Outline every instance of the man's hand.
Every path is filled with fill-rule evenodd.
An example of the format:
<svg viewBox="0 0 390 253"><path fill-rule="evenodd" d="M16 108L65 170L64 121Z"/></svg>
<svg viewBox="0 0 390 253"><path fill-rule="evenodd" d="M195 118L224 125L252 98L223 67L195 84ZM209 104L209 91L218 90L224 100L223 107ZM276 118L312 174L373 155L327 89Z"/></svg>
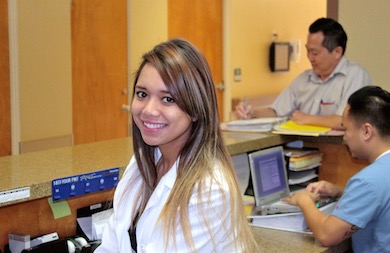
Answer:
<svg viewBox="0 0 390 253"><path fill-rule="evenodd" d="M294 205L299 206L302 204L306 201L310 201L314 203L319 199L320 195L318 194L316 194L307 190L303 190L301 191L295 192L291 194L287 197L282 199L284 201L290 204Z"/></svg>
<svg viewBox="0 0 390 253"><path fill-rule="evenodd" d="M244 102L241 102L236 106L235 110L235 114L238 119L249 119L253 117L253 109L251 105L244 105Z"/></svg>
<svg viewBox="0 0 390 253"><path fill-rule="evenodd" d="M343 188L339 186L333 184L329 182L325 181L322 180L322 181L311 183L306 187L306 190L315 194L318 194L322 196L339 197L341 196L343 192Z"/></svg>

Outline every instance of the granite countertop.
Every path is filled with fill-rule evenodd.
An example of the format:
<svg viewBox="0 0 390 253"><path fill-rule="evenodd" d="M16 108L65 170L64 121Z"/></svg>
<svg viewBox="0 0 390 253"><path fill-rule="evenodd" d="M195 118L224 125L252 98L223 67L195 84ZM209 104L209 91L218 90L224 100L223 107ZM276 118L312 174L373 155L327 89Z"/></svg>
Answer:
<svg viewBox="0 0 390 253"><path fill-rule="evenodd" d="M61 148L35 152L12 156L0 157L0 178L3 178L0 182L0 193L5 191L23 188L24 187L30 187L30 198L16 201L0 203L0 207L3 206L25 201L48 197L52 195L51 188L51 183L53 179L97 171L106 169L119 167L122 171L128 163L133 152L131 138L124 138L107 141L97 142L89 144L76 145L72 147Z"/></svg>
<svg viewBox="0 0 390 253"><path fill-rule="evenodd" d="M61 148L35 152L12 156L0 157L0 176L3 180L0 181L0 193L25 187L30 187L30 197L25 199L0 203L0 207L20 202L42 198L51 196L51 183L53 179L59 178L113 168L120 168L120 176L124 170L133 154L131 137L124 138L72 146L72 147ZM223 137L231 155L243 153L283 144L297 139L297 136L290 136L276 135L268 133L251 133L223 132ZM317 137L304 137L303 141L311 141L340 142L340 138L327 140L326 138L322 140Z"/></svg>
<svg viewBox="0 0 390 253"><path fill-rule="evenodd" d="M330 252L347 252L351 247L351 240L346 240L339 244L335 246L329 247L323 247L312 235L308 235L294 232L283 231L279 230L256 227L253 227L254 235L258 244L258 252L275 252L294 253L298 252L303 253Z"/></svg>

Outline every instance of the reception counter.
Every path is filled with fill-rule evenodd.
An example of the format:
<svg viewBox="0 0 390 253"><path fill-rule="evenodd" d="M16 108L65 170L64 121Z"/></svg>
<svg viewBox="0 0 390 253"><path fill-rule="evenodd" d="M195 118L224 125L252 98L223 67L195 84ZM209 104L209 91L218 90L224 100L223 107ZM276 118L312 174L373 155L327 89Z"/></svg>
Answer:
<svg viewBox="0 0 390 253"><path fill-rule="evenodd" d="M0 181L0 192L26 187L30 187L30 197L22 200L0 203L0 207L16 203L43 198L51 196L51 183L53 179L118 167L122 173L129 162L133 152L131 138L125 138L107 141L97 142L89 144L78 145L71 147L41 151L12 156L0 157L0 176L3 180ZM256 150L286 143L287 139L283 138L282 136L269 134L248 134L228 132L223 134L229 151L233 155Z"/></svg>
<svg viewBox="0 0 390 253"><path fill-rule="evenodd" d="M68 199L67 202L71 210L71 215L55 220L47 199L51 196L51 183L53 179L113 168L119 168L121 176L133 153L131 138L124 138L64 148L41 151L14 156L0 157L0 195L5 192L21 189L29 189L29 197L21 199L0 202L0 249L3 250L5 244L7 244L9 232L17 232L29 234L33 236L57 231L60 237L71 236L76 232L76 209L113 198L113 190L98 192ZM319 177L343 185L349 177L365 166L365 163L351 158L346 147L342 142L342 137L304 137L275 135L266 133L246 133L224 132L224 139L231 155L239 154L279 145L298 139L304 141L305 145L319 148L324 154ZM273 251L284 252L299 252L343 252L343 250L322 247L316 243L313 237L294 233L266 229L254 228L260 247L267 252ZM348 247L343 244L341 248Z"/></svg>

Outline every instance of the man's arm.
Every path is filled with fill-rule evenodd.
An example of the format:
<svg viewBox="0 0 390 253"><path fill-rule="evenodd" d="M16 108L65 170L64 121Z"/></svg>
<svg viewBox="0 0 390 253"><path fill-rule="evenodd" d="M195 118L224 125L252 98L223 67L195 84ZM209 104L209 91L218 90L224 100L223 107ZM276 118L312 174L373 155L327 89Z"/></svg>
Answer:
<svg viewBox="0 0 390 253"><path fill-rule="evenodd" d="M329 127L333 129L344 130L341 124L342 118L338 115L330 115L324 116L307 114L299 111L295 111L290 118L295 122L299 124L312 125L320 126ZM241 101L236 107L235 114L236 119L247 119L256 118L273 117L277 117L275 110L271 108L263 108L253 109L251 105L245 107Z"/></svg>
<svg viewBox="0 0 390 253"><path fill-rule="evenodd" d="M288 203L299 206L303 213L306 223L313 233L316 239L324 246L329 246L336 245L346 239L350 238L352 234L358 230L356 226L336 217L332 215L326 215L319 210L315 205L313 199L316 195L306 190L295 193L289 197L284 199Z"/></svg>
<svg viewBox="0 0 390 253"><path fill-rule="evenodd" d="M256 118L273 117L277 117L276 112L271 108L265 108L267 107L254 109L251 105L244 106L244 102L241 102L236 106L235 111L235 115L237 119L247 119Z"/></svg>
<svg viewBox="0 0 390 253"><path fill-rule="evenodd" d="M265 107L263 108L259 108L254 110L253 115L254 118L272 117L277 117L275 110L271 108Z"/></svg>
<svg viewBox="0 0 390 253"><path fill-rule="evenodd" d="M313 115L304 113L299 111L295 111L291 116L291 120L298 124L311 125L327 127L333 128L331 129L343 130L343 128L341 124L342 120L342 117L338 115Z"/></svg>

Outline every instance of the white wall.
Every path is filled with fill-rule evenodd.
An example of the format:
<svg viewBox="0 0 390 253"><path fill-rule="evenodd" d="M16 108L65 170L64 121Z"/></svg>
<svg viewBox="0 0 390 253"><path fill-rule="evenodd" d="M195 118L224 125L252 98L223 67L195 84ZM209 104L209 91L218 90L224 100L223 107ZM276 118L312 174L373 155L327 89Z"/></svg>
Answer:
<svg viewBox="0 0 390 253"><path fill-rule="evenodd" d="M372 77L374 84L380 86L390 92L390 73L389 69L390 63L390 30L388 26L390 23L390 0L339 0L339 16L338 20L342 24L348 35L348 41L346 55L349 59L358 62L366 68Z"/></svg>
<svg viewBox="0 0 390 253"><path fill-rule="evenodd" d="M18 38L17 52L18 61L17 72L18 76L20 116L20 141L26 141L72 134L72 111L71 88L72 84L71 57L71 6L69 0L44 0L24 1L20 0L14 3L17 7L16 13L17 20L9 21L17 24L16 31Z"/></svg>

